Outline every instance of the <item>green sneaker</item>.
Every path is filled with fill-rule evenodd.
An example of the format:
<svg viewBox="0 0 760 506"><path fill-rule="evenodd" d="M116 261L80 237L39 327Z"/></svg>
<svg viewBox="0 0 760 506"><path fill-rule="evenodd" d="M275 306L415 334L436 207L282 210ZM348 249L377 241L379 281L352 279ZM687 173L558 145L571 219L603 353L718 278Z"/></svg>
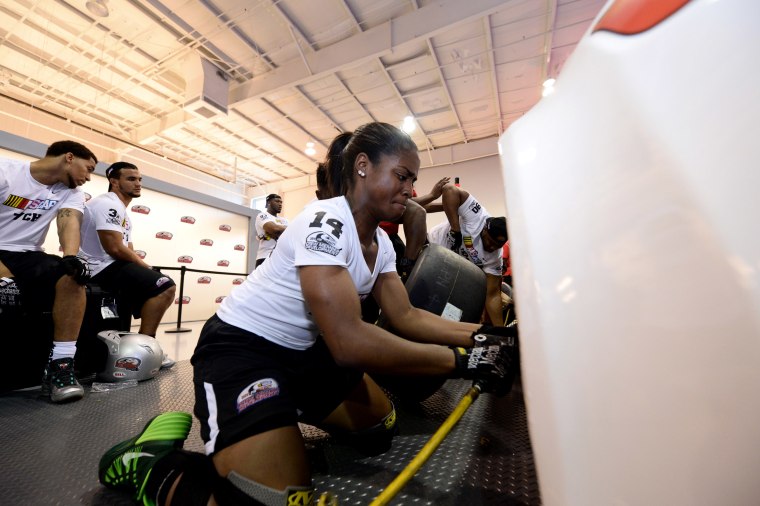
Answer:
<svg viewBox="0 0 760 506"><path fill-rule="evenodd" d="M152 418L138 435L114 446L104 454L100 461L98 474L100 483L109 488L116 490L131 492L134 499L147 506L153 506L153 498L144 497L145 487L154 464L160 459L176 449L182 448L192 425L192 415L184 412L167 412Z"/></svg>

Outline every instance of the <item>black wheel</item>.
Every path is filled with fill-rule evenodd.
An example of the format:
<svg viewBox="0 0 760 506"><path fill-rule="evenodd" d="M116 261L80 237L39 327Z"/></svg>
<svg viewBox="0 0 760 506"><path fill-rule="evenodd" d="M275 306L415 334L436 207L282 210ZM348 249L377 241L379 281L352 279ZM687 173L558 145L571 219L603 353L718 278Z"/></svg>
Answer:
<svg viewBox="0 0 760 506"><path fill-rule="evenodd" d="M442 246L431 244L424 247L405 285L412 305L451 320L474 323L479 322L484 308L486 292L486 277L482 270L467 260ZM419 402L429 397L443 385L448 377L413 376L392 376L373 374L372 377L378 384L400 400L407 402ZM381 314L377 324L393 333L393 330Z"/></svg>

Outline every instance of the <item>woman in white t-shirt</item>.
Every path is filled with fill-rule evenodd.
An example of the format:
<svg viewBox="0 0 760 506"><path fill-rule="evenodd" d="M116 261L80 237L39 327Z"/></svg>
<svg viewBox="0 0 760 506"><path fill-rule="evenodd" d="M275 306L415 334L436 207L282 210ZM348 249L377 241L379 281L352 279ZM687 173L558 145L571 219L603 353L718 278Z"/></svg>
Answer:
<svg viewBox="0 0 760 506"><path fill-rule="evenodd" d="M123 486L126 473L135 485L135 499L151 498L161 504L204 504L212 495L217 504L307 504L313 493L307 457L298 422L314 424L369 455L386 452L396 431L396 414L388 397L364 372L406 375L446 375L476 379L485 391L504 393L509 387L517 356L516 329L499 329L446 320L412 306L395 267L395 252L385 232L378 228L378 222L397 220L404 212L421 164L412 138L389 124L371 123L357 128L342 153L345 196L311 202L283 232L271 257L228 296L203 329L193 359L196 399L195 414L200 423L207 456L177 450L190 428L190 414L169 412L154 418L137 438L112 448L101 460L100 479L107 487ZM371 293L400 337L361 320L360 301ZM132 475L121 463L127 454L140 454ZM133 444L141 442L139 453Z"/></svg>

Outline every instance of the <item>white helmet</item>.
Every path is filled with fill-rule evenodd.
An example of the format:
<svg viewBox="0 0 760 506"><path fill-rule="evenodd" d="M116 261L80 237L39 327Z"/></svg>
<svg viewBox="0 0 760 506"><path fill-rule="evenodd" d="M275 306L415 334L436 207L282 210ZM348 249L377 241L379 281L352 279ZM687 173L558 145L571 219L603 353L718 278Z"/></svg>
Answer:
<svg viewBox="0 0 760 506"><path fill-rule="evenodd" d="M104 369L98 373L98 380L109 382L118 382L133 379L141 381L153 378L158 372L162 364L163 352L157 340L151 336L136 333L112 330L98 332L98 338L106 344L108 352Z"/></svg>

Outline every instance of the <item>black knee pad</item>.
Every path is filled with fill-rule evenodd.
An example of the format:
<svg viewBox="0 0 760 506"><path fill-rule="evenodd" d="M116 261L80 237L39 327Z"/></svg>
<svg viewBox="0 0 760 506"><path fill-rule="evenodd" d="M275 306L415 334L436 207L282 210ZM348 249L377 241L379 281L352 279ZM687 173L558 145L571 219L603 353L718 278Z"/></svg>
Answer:
<svg viewBox="0 0 760 506"><path fill-rule="evenodd" d="M379 455L386 452L391 448L392 440L398 433L398 428L395 409L393 405L390 413L383 418L380 423L369 428L357 431L340 434L336 439L340 442L351 446L364 455L369 457Z"/></svg>
<svg viewBox="0 0 760 506"><path fill-rule="evenodd" d="M176 450L158 461L151 471L151 475L146 486L146 497L155 498L157 505L165 505L173 482L182 474L182 478L175 490L172 499L172 503L190 506L206 506L214 490L214 484L220 479L211 458L203 454L181 450Z"/></svg>

